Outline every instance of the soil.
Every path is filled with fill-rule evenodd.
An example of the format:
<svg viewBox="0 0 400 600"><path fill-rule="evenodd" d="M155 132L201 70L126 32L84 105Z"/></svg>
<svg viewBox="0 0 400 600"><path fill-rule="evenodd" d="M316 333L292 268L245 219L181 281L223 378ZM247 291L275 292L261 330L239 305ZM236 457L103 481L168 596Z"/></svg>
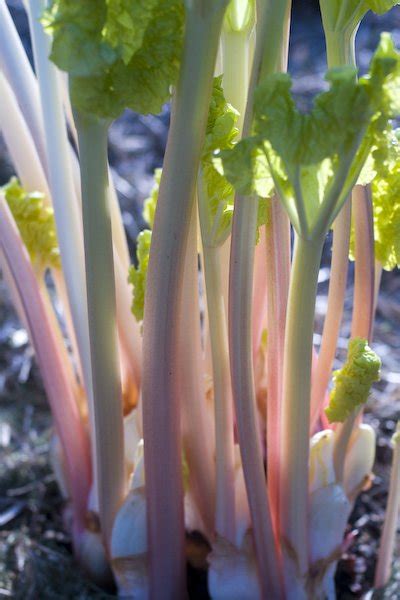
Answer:
<svg viewBox="0 0 400 600"><path fill-rule="evenodd" d="M71 555L71 544L62 519L63 505L49 460L49 445L51 437L51 421L40 377L26 335L12 309L4 284L0 281L0 598L31 599L103 599L115 597L113 593L97 589L82 573ZM338 598L348 600L361 597L371 588L387 493L391 456L390 439L400 414L400 279L398 272L384 273L374 336L374 347L383 360L382 380L375 388L364 418L377 432L375 476L371 489L360 494L350 520L348 532L353 534L354 540L339 564L336 578ZM111 127L109 154L130 246L133 256L138 232L144 225L141 215L141 204L151 185L153 169L161 165L168 130L169 112L167 106L160 117L125 114ZM325 56L321 25L315 2L296 2L290 54L290 69L294 78L294 88L298 102L306 108L310 106L312 95L324 87ZM400 42L400 6L384 17L370 16L363 24L357 37L357 54L361 70L365 69L382 30L391 30L396 41ZM321 271L317 309L317 343L325 308L329 276L329 259L330 245L328 239ZM207 598L205 573L190 567L190 598ZM392 581L380 597L400 598L400 547L397 548ZM18 0L8 2L25 45L30 53L27 25ZM351 315L352 289L349 285L344 322L339 343L338 360L343 359ZM12 167L0 136L0 186L12 175Z"/></svg>

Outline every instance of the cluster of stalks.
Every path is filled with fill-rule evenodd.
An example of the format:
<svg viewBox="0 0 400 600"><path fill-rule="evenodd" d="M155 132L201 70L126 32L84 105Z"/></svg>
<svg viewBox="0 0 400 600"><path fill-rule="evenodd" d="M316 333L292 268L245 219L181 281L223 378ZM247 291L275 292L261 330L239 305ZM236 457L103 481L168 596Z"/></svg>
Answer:
<svg viewBox="0 0 400 600"><path fill-rule="evenodd" d="M64 496L75 553L82 566L102 586L115 579L121 598L181 599L187 597L186 564L191 558L185 538L189 531L200 531L208 543L208 587L211 598L233 600L335 598L335 565L352 540L345 528L358 493L370 485L375 453L375 432L361 420L372 382L379 380L380 361L370 346L382 270L400 265L399 240L393 239L400 222L400 147L391 123L400 113L400 58L388 36L383 36L367 76L358 80L354 47L357 28L368 9L382 14L397 2L320 0L326 42L329 91L319 95L309 116L296 111L287 74L291 10L291 0L194 0L102 1L25 0L35 60L33 72L6 5L0 0L0 128L18 176L0 190L0 266L21 321L30 335L54 421L53 464ZM107 157L107 130L123 109L157 112L171 96L171 122L163 168L143 212L152 230L140 233L135 265L131 267L123 224ZM400 494L400 433L395 434L392 479L374 586L382 587L389 579ZM330 228L333 236L328 302L320 346L314 347L314 315L321 256ZM348 357L341 370L333 373L348 277L349 252L354 260L354 299Z"/></svg>

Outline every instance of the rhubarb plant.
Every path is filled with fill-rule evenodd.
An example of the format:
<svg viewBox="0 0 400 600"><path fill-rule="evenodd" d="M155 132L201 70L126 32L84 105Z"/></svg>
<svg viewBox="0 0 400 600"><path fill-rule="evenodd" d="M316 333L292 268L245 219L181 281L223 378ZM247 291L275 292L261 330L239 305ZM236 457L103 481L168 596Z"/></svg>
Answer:
<svg viewBox="0 0 400 600"><path fill-rule="evenodd" d="M358 76L354 47L357 28L369 9L381 15L398 3L320 0L327 50L326 91L316 96L309 113L297 109L287 68L290 36L291 0L100 0L26 0L36 72L29 65L4 0L0 0L0 126L18 177L0 189L0 265L22 323L28 329L55 422L53 463L67 504L71 505L74 552L90 576L101 586L114 577L121 598L187 598L186 564L196 556L184 536L197 530L205 540L209 595L216 599L269 599L335 598L335 567L350 541L344 534L358 492L371 486L375 447L374 429L362 423L363 408L380 373L381 362L373 349L373 326L381 269L392 270L400 265L400 153L395 121L400 116L400 57L389 34L383 34L366 75ZM132 266L107 158L108 129L124 110L156 114L171 100L171 121L164 160L142 214L149 227L139 234ZM375 584L382 587L389 577L398 504L399 443L396 433L391 484ZM333 228L333 242L328 303L320 349L313 347L314 320L318 275L329 229ZM343 310L349 258L355 261L353 312L347 359L339 370L333 371ZM46 284L51 277L63 314L57 314Z"/></svg>

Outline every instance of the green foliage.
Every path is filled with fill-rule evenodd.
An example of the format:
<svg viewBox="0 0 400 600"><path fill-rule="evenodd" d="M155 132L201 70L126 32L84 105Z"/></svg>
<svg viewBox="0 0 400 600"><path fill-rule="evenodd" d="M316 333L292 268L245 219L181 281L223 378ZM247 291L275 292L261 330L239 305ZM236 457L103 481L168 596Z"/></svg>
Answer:
<svg viewBox="0 0 400 600"><path fill-rule="evenodd" d="M377 174L371 185L372 192L375 244L375 254L385 270L391 270L396 267L400 267L400 144L396 135L391 131L386 137L388 150L382 163L382 154L378 148L375 154L377 156L376 165Z"/></svg>
<svg viewBox="0 0 400 600"><path fill-rule="evenodd" d="M274 182L271 175L266 156L254 138L247 138L242 140L229 152L221 152L221 157L215 157L213 161L216 168L220 174L225 176L239 194L246 196L251 195L257 195L263 198L270 198L274 190Z"/></svg>
<svg viewBox="0 0 400 600"><path fill-rule="evenodd" d="M159 188L162 173L162 169L156 169L154 173L155 182L149 197L144 201L143 214L144 219L148 224L150 228L153 228L154 222L155 212L158 198Z"/></svg>
<svg viewBox="0 0 400 600"><path fill-rule="evenodd" d="M158 0L106 0L107 10L107 16L102 33L106 41L114 48L118 48L125 64L128 64L133 56L141 47L143 43L146 30L150 24L153 17L153 12L157 5Z"/></svg>
<svg viewBox="0 0 400 600"><path fill-rule="evenodd" d="M376 139L376 143L368 159L368 170L364 168L365 176L363 183L371 185L373 209L375 256L385 270L389 271L400 266L400 143L396 131L390 127ZM354 222L352 226L350 249L350 258L354 260Z"/></svg>
<svg viewBox="0 0 400 600"><path fill-rule="evenodd" d="M357 80L355 68L347 67L329 71L326 78L331 88L316 97L312 111L306 115L297 109L291 93L291 80L288 74L275 74L264 79L256 90L255 99L253 136L238 143L234 150L221 153L225 176L241 192L251 193L260 183L259 172L266 182L265 169L255 168L259 163L258 155L262 152L267 162L275 186L299 234L311 238L322 218L324 230L334 218L360 174L362 168L377 139L387 127L388 121L400 113L400 61L390 36L384 34L371 63L368 75Z"/></svg>
<svg viewBox="0 0 400 600"><path fill-rule="evenodd" d="M334 387L331 393L329 405L325 411L330 422L344 422L351 413L358 407L366 403L369 395L372 384L380 379L380 375L381 361L375 352L371 350L367 344L367 340L360 338L352 338L349 343L347 360L342 369L334 372L333 377Z"/></svg>
<svg viewBox="0 0 400 600"><path fill-rule="evenodd" d="M131 309L137 321L142 321L144 314L144 307L147 273L152 234L150 230L144 230L139 235L137 239L137 256L138 266L131 265L129 272L128 282L133 285L133 297Z"/></svg>
<svg viewBox="0 0 400 600"><path fill-rule="evenodd" d="M370 10L378 14L383 14L399 3L397 0L320 0L320 5L325 31L354 31L357 27L367 12Z"/></svg>
<svg viewBox="0 0 400 600"><path fill-rule="evenodd" d="M182 0L143 0L136 2L125 0L82 0L75 2L68 0L53 0L43 19L44 24L53 36L53 43L50 57L60 69L68 72L70 76L71 97L74 106L81 111L106 119L115 119L126 107L141 113L158 113L169 98L170 87L177 79L182 47L184 12Z"/></svg>
<svg viewBox="0 0 400 600"><path fill-rule="evenodd" d="M21 186L18 180L14 177L2 189L9 207L20 233L22 239L28 251L32 263L36 269L41 270L48 268L60 269L61 265L54 218L53 210L45 206L43 194L37 192L27 193Z"/></svg>
<svg viewBox="0 0 400 600"><path fill-rule="evenodd" d="M231 185L220 171L214 160L215 153L222 149L233 148L238 132L236 125L239 113L225 100L222 84L222 76L215 78L209 112L205 140L201 162L201 176L199 200L202 204L201 209L207 215L208 225L208 244L218 246L226 239L230 231L233 208L234 191Z"/></svg>
<svg viewBox="0 0 400 600"><path fill-rule="evenodd" d="M238 33L251 31L255 24L256 4L255 0L230 0L230 2L225 13L224 28L227 32L233 32Z"/></svg>
<svg viewBox="0 0 400 600"><path fill-rule="evenodd" d="M234 204L234 182L241 182L236 191L241 191L251 179L251 175L244 169L236 172L236 165L233 160L231 172L229 158L234 155L238 147L240 152L244 146L235 143L238 133L236 125L239 114L225 99L223 91L223 76L214 78L213 94L211 100L201 166L201 173L199 201L202 209L207 215L208 225L207 239L206 243L210 246L219 246L228 238L231 228ZM247 166L251 173L256 173L254 189L250 186L251 192L260 197L258 217L258 227L265 223L266 199L273 193L273 183L268 170L265 157L255 147L255 156L249 160ZM226 164L222 165L221 156L225 156L225 150L229 150Z"/></svg>
<svg viewBox="0 0 400 600"><path fill-rule="evenodd" d="M329 404L325 411L328 418L331 423L343 423L352 412L358 407L367 402L372 384L380 379L380 374L381 362L379 357L368 345L367 341L362 338L354 338L350 340L347 355L347 360L342 369L334 372L333 377L334 387L331 393Z"/></svg>

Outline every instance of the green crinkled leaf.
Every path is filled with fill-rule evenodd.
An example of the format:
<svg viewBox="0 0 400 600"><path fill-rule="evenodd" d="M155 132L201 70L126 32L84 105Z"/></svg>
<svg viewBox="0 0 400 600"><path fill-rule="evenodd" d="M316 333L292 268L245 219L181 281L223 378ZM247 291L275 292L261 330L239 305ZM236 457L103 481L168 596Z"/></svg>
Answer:
<svg viewBox="0 0 400 600"><path fill-rule="evenodd" d="M106 17L106 6L103 0L81 0L77 2L70 0L53 0L44 15L42 21L44 26L52 36L53 40L50 58L60 69L69 73L71 77L89 77L103 72L105 68L111 66L118 58L117 52L103 40L102 31Z"/></svg>
<svg viewBox="0 0 400 600"><path fill-rule="evenodd" d="M347 68L329 71L326 78L330 85L330 89L315 98L313 110L308 114L301 113L297 108L291 94L291 77L286 74L273 75L265 79L257 89L255 97L255 121L254 132L256 137L268 140L274 151L281 159L290 178L292 180L298 166L317 164L326 159L347 151L354 141L354 137L367 122L370 115L367 94L363 87L356 84L356 70Z"/></svg>
<svg viewBox="0 0 400 600"><path fill-rule="evenodd" d="M140 2L124 0L81 0L77 3L70 0L54 0L44 18L44 22L53 35L51 58L59 68L68 72L70 76L71 97L74 107L85 113L93 114L106 119L116 118L126 107L141 113L159 113L164 103L169 99L170 87L177 79L182 48L184 20L183 0L149 0Z"/></svg>
<svg viewBox="0 0 400 600"><path fill-rule="evenodd" d="M107 14L105 23L102 32L104 39L109 43L111 47L119 49L119 51L125 64L129 64L129 62L135 53L139 50L142 45L146 29L149 25L153 17L153 12L159 0L106 0L107 10Z"/></svg>
<svg viewBox="0 0 400 600"><path fill-rule="evenodd" d="M211 97L207 123L205 140L203 150L203 160L207 159L209 154L224 148L232 148L238 135L238 130L236 126L239 115L238 111L227 102L224 95L222 82L223 75L214 78L212 95Z"/></svg>
<svg viewBox="0 0 400 600"><path fill-rule="evenodd" d="M374 154L375 161L376 175L371 185L373 205L375 248L375 255L386 271L400 266L400 144L395 131L389 130L383 140L386 147L378 146Z"/></svg>
<svg viewBox="0 0 400 600"><path fill-rule="evenodd" d="M325 31L354 31L357 27L369 9L377 14L383 14L399 3L397 0L320 0L320 5Z"/></svg>
<svg viewBox="0 0 400 600"><path fill-rule="evenodd" d="M133 287L133 296L131 310L133 314L138 322L142 321L144 316L144 311L145 293L150 250L152 234L151 230L145 230L139 233L137 240L137 258L138 266L131 265L129 272L128 281Z"/></svg>
<svg viewBox="0 0 400 600"><path fill-rule="evenodd" d="M329 405L326 409L325 412L330 422L344 422L356 408L367 402L372 384L380 379L380 374L381 362L378 356L367 344L367 340L360 338L352 338L349 343L347 360L342 369L334 372L333 377L334 387L331 393Z"/></svg>
<svg viewBox="0 0 400 600"><path fill-rule="evenodd" d="M254 195L264 198L270 198L274 189L274 184L265 154L259 147L256 141L252 138L247 138L242 140L230 151L224 151L220 153L220 158L215 158L214 163L219 172L224 174L226 178L233 186L238 193L245 196Z"/></svg>
<svg viewBox="0 0 400 600"><path fill-rule="evenodd" d="M7 185L1 188L17 226L21 237L28 251L32 264L40 270L48 268L61 269L61 264L53 210L45 206L43 194L38 192L28 193L22 188L18 180L14 176Z"/></svg>
<svg viewBox="0 0 400 600"><path fill-rule="evenodd" d="M229 234L230 230L233 211L234 190L218 167L218 162L215 162L215 154L222 149L233 148L238 132L236 125L239 114L225 99L222 84L222 76L214 78L213 89L207 123L206 133L201 162L201 174L199 201L203 203L201 207L203 213L207 214L208 220L207 244L215 246L222 244Z"/></svg>
<svg viewBox="0 0 400 600"><path fill-rule="evenodd" d="M400 143L396 131L390 128L376 138L376 143L369 157L371 178L367 181L371 186L373 206L374 235L375 243L375 257L382 265L385 270L392 270L400 265ZM354 225L352 228L350 251L350 258L354 260Z"/></svg>
<svg viewBox="0 0 400 600"><path fill-rule="evenodd" d="M160 181L161 181L162 169L155 169L154 175L155 181L149 197L144 201L143 212L143 217L148 224L150 228L153 228L154 222L155 213L158 197Z"/></svg>
<svg viewBox="0 0 400 600"><path fill-rule="evenodd" d="M249 194L254 191L256 179L255 159L260 151L264 153L274 183L294 225L302 236L313 235L313 227L319 226L318 219L323 206L329 199L329 213L324 215L323 228L328 220L332 220L360 175L361 169L379 137L387 126L388 121L400 113L400 60L390 36L384 34L371 63L368 75L357 80L356 71L349 67L331 70L326 76L330 89L316 97L311 112L305 115L297 109L291 94L291 80L288 74L277 74L265 78L256 90L255 98L253 135L222 155L225 174L239 192Z"/></svg>

